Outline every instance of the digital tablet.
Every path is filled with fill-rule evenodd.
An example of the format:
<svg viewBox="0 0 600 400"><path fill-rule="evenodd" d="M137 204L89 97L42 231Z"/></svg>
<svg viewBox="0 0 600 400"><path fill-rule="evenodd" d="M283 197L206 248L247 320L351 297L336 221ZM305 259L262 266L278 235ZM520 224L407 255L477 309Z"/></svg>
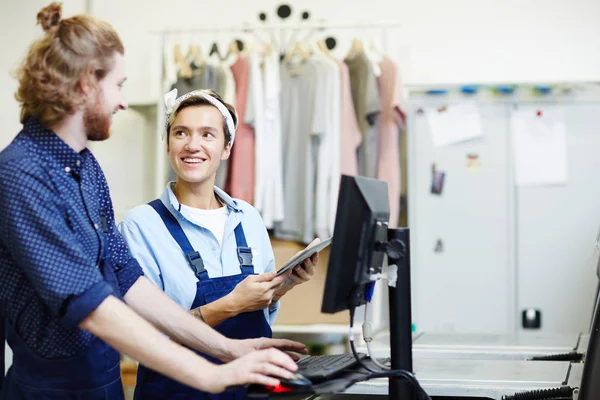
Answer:
<svg viewBox="0 0 600 400"><path fill-rule="evenodd" d="M332 237L331 237L324 240L309 248L307 248L298 254L289 261L281 268L278 271L277 275L280 275L291 269L316 253L321 251L330 245L332 241Z"/></svg>

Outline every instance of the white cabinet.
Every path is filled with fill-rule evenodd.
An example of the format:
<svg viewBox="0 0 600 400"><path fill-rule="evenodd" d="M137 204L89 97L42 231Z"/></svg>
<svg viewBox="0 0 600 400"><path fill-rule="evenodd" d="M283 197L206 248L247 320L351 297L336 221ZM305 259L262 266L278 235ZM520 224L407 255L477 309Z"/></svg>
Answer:
<svg viewBox="0 0 600 400"><path fill-rule="evenodd" d="M409 161L413 169L409 173L409 224L411 231L413 278L414 318L418 331L461 332L508 332L509 308L507 295L512 285L508 252L508 222L509 218L507 136L508 124L505 107L492 104L480 107L485 134L482 138L444 147L434 147L426 116L442 103L426 102L410 110L409 129ZM431 193L432 165L445 174L443 190L440 195ZM468 155L477 155L482 164L479 168L468 168ZM424 113L416 112L422 108Z"/></svg>
<svg viewBox="0 0 600 400"><path fill-rule="evenodd" d="M514 182L512 159L514 155L510 132L510 114L515 105L531 107L557 106L551 102L540 103L505 100L482 100L478 102L482 123L483 137L442 147L434 146L425 113L448 103L447 99L424 97L412 99L408 112L409 196L408 212L411 235L413 294L413 318L418 331L443 332L510 333L522 330L521 311L531 308L541 311L541 328L536 332L581 332L589 328L597 281L593 256L594 243L600 222L600 123L600 103L586 100L569 99L563 103L567 132L567 184L517 187ZM438 171L446 173L441 195L431 193L433 163ZM468 168L468 155L477 156L481 166Z"/></svg>
<svg viewBox="0 0 600 400"><path fill-rule="evenodd" d="M533 187L519 187L516 192L517 263L518 267L517 296L518 311L528 308L541 310L542 329L553 332L580 332L589 330L594 297L597 284L594 254L594 244L600 219L600 103L588 102L578 102L563 106L567 130L567 184Z"/></svg>

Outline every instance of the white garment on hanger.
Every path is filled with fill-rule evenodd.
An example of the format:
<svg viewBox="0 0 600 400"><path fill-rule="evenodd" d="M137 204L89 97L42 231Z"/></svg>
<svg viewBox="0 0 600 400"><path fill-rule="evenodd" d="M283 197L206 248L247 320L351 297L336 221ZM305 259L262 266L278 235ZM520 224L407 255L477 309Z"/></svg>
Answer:
<svg viewBox="0 0 600 400"><path fill-rule="evenodd" d="M236 86L234 77L230 67L231 66L224 62L223 68L225 75L225 91L221 94L225 102L235 107L236 99Z"/></svg>
<svg viewBox="0 0 600 400"><path fill-rule="evenodd" d="M365 54L371 63L373 70L373 72L376 77L380 77L382 72L379 64L383 59L381 52L375 44L372 38L368 44L364 46L364 50Z"/></svg>
<svg viewBox="0 0 600 400"><path fill-rule="evenodd" d="M258 194L262 193L266 174L263 158L267 156L271 156L272 152L268 148L269 144L266 138L265 127L265 113L263 80L261 68L262 56L256 52L248 53L249 70L248 83L248 89L245 114L245 123L254 128L255 142L254 150L255 152L255 169L254 198L253 205L258 211L262 213L264 206L264 197Z"/></svg>
<svg viewBox="0 0 600 400"><path fill-rule="evenodd" d="M318 159L317 163L318 167L316 178L316 192L314 220L315 232L321 238L329 237L333 234L338 194L340 174L341 107L341 74L337 63L321 52L315 51L314 59L319 65L318 91L317 98L322 98L323 102L317 101L319 109L315 110L315 119L313 127L313 133L319 136Z"/></svg>
<svg viewBox="0 0 600 400"><path fill-rule="evenodd" d="M265 224L269 229L273 227L275 222L284 220L284 212L282 172L283 167L282 156L282 135L280 97L281 87L279 58L277 52L273 52L265 57L262 77L264 102L264 119L265 125L264 134L260 142L257 135L256 154L257 176L255 180L255 202L262 215ZM259 180L258 173L262 175Z"/></svg>

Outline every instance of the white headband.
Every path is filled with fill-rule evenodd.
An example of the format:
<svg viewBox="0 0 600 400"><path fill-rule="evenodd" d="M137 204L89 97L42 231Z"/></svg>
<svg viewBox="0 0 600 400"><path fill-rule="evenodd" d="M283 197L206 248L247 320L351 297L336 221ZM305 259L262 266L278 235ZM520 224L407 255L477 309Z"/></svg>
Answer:
<svg viewBox="0 0 600 400"><path fill-rule="evenodd" d="M201 97L208 101L212 105L216 107L222 115L225 121L231 137L230 143L233 147L236 127L233 119L228 109L218 100L209 94L202 91L193 91L185 94L178 98L177 97L178 89L174 89L164 95L164 99L166 107L167 127L168 125L168 119L178 105L182 102L192 97ZM161 138L164 139L166 132L166 128L161 135Z"/></svg>

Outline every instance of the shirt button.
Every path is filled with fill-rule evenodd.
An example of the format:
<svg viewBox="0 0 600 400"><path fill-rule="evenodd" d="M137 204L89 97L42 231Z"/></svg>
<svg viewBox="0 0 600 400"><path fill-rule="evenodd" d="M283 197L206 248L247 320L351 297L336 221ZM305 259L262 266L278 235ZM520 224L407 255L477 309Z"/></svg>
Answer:
<svg viewBox="0 0 600 400"><path fill-rule="evenodd" d="M96 223L94 223L94 227L97 231L99 229L99 225Z"/></svg>
<svg viewBox="0 0 600 400"><path fill-rule="evenodd" d="M67 166L68 167L65 167L64 171L67 173L71 172L71 168Z"/></svg>
<svg viewBox="0 0 600 400"><path fill-rule="evenodd" d="M81 162L80 160L77 160L76 163L77 166L80 166Z"/></svg>

